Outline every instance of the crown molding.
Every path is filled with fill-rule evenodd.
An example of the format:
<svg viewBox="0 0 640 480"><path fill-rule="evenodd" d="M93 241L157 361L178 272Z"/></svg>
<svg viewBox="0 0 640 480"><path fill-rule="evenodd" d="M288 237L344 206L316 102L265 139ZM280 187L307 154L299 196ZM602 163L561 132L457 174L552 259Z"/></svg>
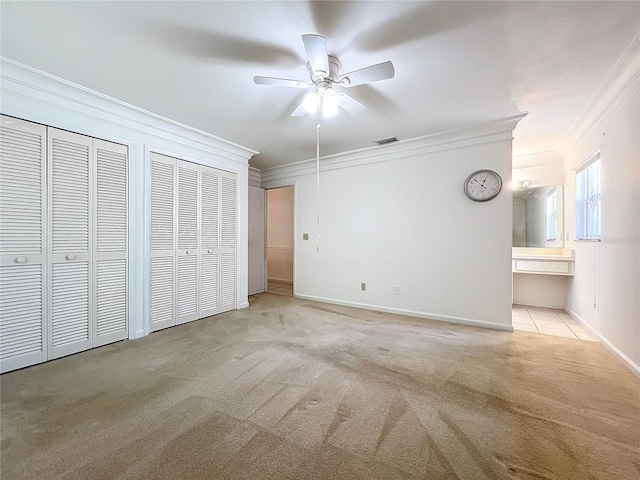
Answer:
<svg viewBox="0 0 640 480"><path fill-rule="evenodd" d="M249 166L248 171L248 176L249 186L258 187L262 186L261 185L261 171L258 169L254 167Z"/></svg>
<svg viewBox="0 0 640 480"><path fill-rule="evenodd" d="M600 86L578 116L561 141L557 149L564 157L595 130L604 123L633 97L640 90L640 86L640 31L630 43Z"/></svg>
<svg viewBox="0 0 640 480"><path fill-rule="evenodd" d="M399 141L388 145L376 146L320 157L320 171L327 171L364 165L381 162L398 160L403 158L503 141L512 141L514 129L520 120L526 116L527 112L517 115L491 121ZM262 186L274 186L279 183L303 175L316 173L316 158L260 170Z"/></svg>
<svg viewBox="0 0 640 480"><path fill-rule="evenodd" d="M513 169L530 168L564 164L564 159L558 152L549 150L551 151L546 151L523 155L518 155L513 157Z"/></svg>
<svg viewBox="0 0 640 480"><path fill-rule="evenodd" d="M0 106L2 113L41 123L47 123L37 112L23 110L20 106L25 97L40 105L46 104L76 114L98 118L103 122L125 127L145 134L171 138L183 143L188 143L196 148L247 164L249 159L259 152L135 106L74 83L4 57L0 56L0 85L2 92L2 102Z"/></svg>

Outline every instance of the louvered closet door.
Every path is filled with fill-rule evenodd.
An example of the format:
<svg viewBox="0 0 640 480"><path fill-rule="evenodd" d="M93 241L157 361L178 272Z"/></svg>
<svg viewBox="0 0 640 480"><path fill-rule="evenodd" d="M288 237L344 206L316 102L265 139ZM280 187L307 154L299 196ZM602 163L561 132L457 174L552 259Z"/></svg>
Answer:
<svg viewBox="0 0 640 480"><path fill-rule="evenodd" d="M179 324L198 319L198 297L199 245L198 239L199 181L199 167L193 163L177 160L177 210L178 214L177 221L178 226L177 235L177 324Z"/></svg>
<svg viewBox="0 0 640 480"><path fill-rule="evenodd" d="M220 312L232 310L236 308L236 234L237 223L236 200L237 189L236 184L236 175L226 172L221 172L221 206L220 225L221 229L220 240Z"/></svg>
<svg viewBox="0 0 640 480"><path fill-rule="evenodd" d="M95 323L93 342L94 347L128 338L127 263L127 147L100 140L93 139L93 155L96 167L94 171L94 205L95 219L92 223L94 228L94 241L93 259L95 275L95 295L93 304Z"/></svg>
<svg viewBox="0 0 640 480"><path fill-rule="evenodd" d="M218 171L208 167L200 167L201 217L200 216L201 230L200 243L201 264L199 285L200 289L200 304L199 317L201 318L216 314L220 312L219 291L220 260L219 255L219 217L220 211L219 207L220 201L220 175Z"/></svg>
<svg viewBox="0 0 640 480"><path fill-rule="evenodd" d="M94 294L91 279L93 275L90 246L92 234L90 226L91 206L90 186L93 166L90 160L92 145L91 138L56 129L48 128L49 200L50 243L49 248L49 304L50 308L49 335L49 358L55 358L91 348L92 344L93 330L90 301Z"/></svg>
<svg viewBox="0 0 640 480"><path fill-rule="evenodd" d="M176 283L175 272L175 247L176 217L175 208L178 202L175 202L176 160L159 154L151 153L151 210L150 243L151 254L150 265L150 329L154 331L176 325L175 290Z"/></svg>
<svg viewBox="0 0 640 480"><path fill-rule="evenodd" d="M0 120L0 371L5 372L47 360L46 311L46 294L44 288L46 273L45 254L46 250L45 237L46 212L43 205L46 195L45 153L46 141L46 127L3 116Z"/></svg>

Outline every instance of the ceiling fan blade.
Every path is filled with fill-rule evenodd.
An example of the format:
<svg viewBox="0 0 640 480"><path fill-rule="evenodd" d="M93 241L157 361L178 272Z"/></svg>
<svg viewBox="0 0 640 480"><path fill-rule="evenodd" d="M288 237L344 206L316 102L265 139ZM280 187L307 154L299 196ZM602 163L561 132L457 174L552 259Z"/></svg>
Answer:
<svg viewBox="0 0 640 480"><path fill-rule="evenodd" d="M340 92L339 94L340 101L339 106L351 114L359 113L366 110L368 108L357 100L351 96L344 92Z"/></svg>
<svg viewBox="0 0 640 480"><path fill-rule="evenodd" d="M371 66L345 74L341 77L340 82L345 81L343 85L345 87L351 87L374 82L386 79L393 78L395 74L395 70L391 61L387 61L376 65Z"/></svg>
<svg viewBox="0 0 640 480"><path fill-rule="evenodd" d="M304 108L302 104L300 104L291 114L292 117L301 117L306 115L307 113L306 109Z"/></svg>
<svg viewBox="0 0 640 480"><path fill-rule="evenodd" d="M327 76L330 72L326 38L322 36L313 34L304 34L302 38L312 71L319 76Z"/></svg>
<svg viewBox="0 0 640 480"><path fill-rule="evenodd" d="M203 59L209 62L217 60L227 62L252 64L266 64L288 68L299 67L300 59L297 53L289 49L273 43L269 43L269 39L251 40L238 35L230 35L214 32L209 28L201 28L193 26L180 26L167 23L168 24L158 24L156 28L150 30L156 42L160 42L180 55L198 59Z"/></svg>
<svg viewBox="0 0 640 480"><path fill-rule="evenodd" d="M312 85L303 81L288 79L284 79L272 77L254 76L254 83L261 85L281 86L285 87L302 88L306 88Z"/></svg>

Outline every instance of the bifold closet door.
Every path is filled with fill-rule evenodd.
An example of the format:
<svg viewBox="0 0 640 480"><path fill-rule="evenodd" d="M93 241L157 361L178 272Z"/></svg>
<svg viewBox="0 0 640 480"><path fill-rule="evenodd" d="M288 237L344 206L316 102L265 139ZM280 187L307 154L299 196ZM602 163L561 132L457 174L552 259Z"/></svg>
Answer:
<svg viewBox="0 0 640 480"><path fill-rule="evenodd" d="M177 160L177 211L178 215L177 242L177 325L198 319L198 273L200 265L200 258L198 235L199 185L199 167L195 164Z"/></svg>
<svg viewBox="0 0 640 480"><path fill-rule="evenodd" d="M127 259L127 147L100 140L93 139L93 157L96 165L95 172L94 204L95 218L93 224L95 240L93 254L95 270L95 295L94 308L95 328L93 334L93 347L99 346L128 338Z"/></svg>
<svg viewBox="0 0 640 480"><path fill-rule="evenodd" d="M175 265L176 209L177 204L175 200L176 166L176 159L153 153L151 153L151 199L150 248L151 252L150 265L150 312L150 329L154 331L176 325L176 291Z"/></svg>
<svg viewBox="0 0 640 480"><path fill-rule="evenodd" d="M150 302L150 326L153 331L205 317L236 308L236 230L237 226L236 199L237 192L236 175L159 154L151 153L151 229Z"/></svg>
<svg viewBox="0 0 640 480"><path fill-rule="evenodd" d="M45 198L47 189L46 180L46 127L12 118L1 116L0 124L0 371L4 372L45 361L47 357L47 331L45 321L47 308L45 284L46 274L46 238L44 234L46 222Z"/></svg>
<svg viewBox="0 0 640 480"><path fill-rule="evenodd" d="M236 308L236 223L237 219L236 204L236 196L237 192L236 181L236 175L228 172L221 172L221 205L220 224L221 228L220 241L220 263L221 267L220 286L220 312L232 310Z"/></svg>
<svg viewBox="0 0 640 480"><path fill-rule="evenodd" d="M220 312L219 293L219 285L220 267L219 254L220 190L219 186L220 180L220 175L218 171L208 167L201 167L200 174L201 208L201 227L200 252L201 258L200 281L200 309L199 313L200 319Z"/></svg>
<svg viewBox="0 0 640 480"><path fill-rule="evenodd" d="M3 116L0 135L0 354L2 372L67 355L128 337L127 294L127 147L65 131Z"/></svg>
<svg viewBox="0 0 640 480"><path fill-rule="evenodd" d="M55 358L91 348L93 335L90 301L94 296L92 260L91 256L92 230L90 226L91 202L90 190L92 182L94 164L90 160L92 149L92 138L60 130L48 128L48 137L49 195L48 195L50 238L48 261L49 309L49 359Z"/></svg>

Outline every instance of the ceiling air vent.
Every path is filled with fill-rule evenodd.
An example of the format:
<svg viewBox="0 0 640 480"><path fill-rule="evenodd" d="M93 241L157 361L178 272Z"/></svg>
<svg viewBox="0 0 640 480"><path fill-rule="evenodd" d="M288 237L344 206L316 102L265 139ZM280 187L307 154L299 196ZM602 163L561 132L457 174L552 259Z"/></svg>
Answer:
<svg viewBox="0 0 640 480"><path fill-rule="evenodd" d="M379 145L384 145L396 142L398 141L398 138L396 137L390 137L384 139L376 140L376 143Z"/></svg>

